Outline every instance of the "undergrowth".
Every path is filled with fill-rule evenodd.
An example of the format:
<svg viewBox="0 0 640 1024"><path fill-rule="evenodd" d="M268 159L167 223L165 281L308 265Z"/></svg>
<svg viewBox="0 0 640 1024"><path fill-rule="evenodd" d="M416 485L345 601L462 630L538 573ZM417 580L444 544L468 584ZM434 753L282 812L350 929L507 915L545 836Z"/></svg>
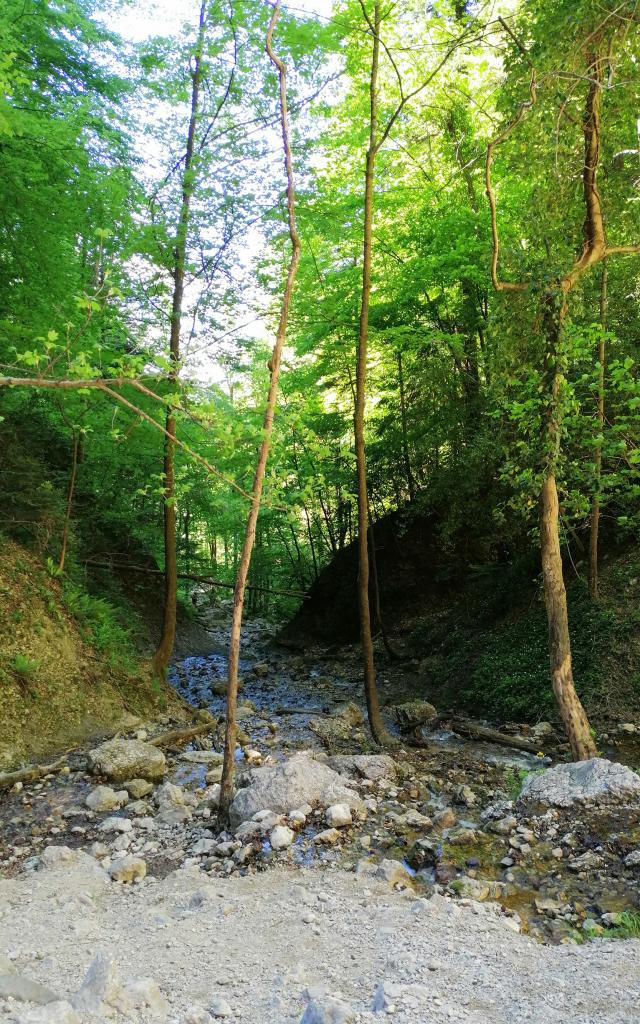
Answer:
<svg viewBox="0 0 640 1024"><path fill-rule="evenodd" d="M65 579L62 586L62 599L68 611L76 619L86 641L105 657L110 666L133 674L136 670L138 660L133 639L133 630L124 624L124 609L120 609L105 599L90 594L77 582L72 579Z"/></svg>

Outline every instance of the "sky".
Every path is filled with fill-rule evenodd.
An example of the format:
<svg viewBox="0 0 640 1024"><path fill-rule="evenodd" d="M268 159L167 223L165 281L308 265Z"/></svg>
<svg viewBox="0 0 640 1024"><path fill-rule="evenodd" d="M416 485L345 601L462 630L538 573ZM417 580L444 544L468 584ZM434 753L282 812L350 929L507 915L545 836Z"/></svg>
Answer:
<svg viewBox="0 0 640 1024"><path fill-rule="evenodd" d="M131 43L140 43L150 38L177 35L184 24L196 24L201 0L130 0L130 4L104 12L102 19L106 26ZM192 371L204 382L222 383L223 373L208 346L194 364L189 352L190 344L186 341L183 345L183 352ZM246 309L241 306L238 311L238 325L251 321L250 335L263 342L270 338L270 329L261 315L255 320L256 306L266 305L266 296L251 295L251 300ZM292 14L313 15L326 18L330 17L333 0L284 0L281 6ZM150 138L144 137L139 152L148 167L160 166L164 156ZM244 239L246 258L251 259L265 246L261 231L256 228ZM192 342L196 351L200 348L201 340L198 332ZM191 296L187 287L187 304L197 296ZM267 0L255 0L256 4L264 3L267 7Z"/></svg>
<svg viewBox="0 0 640 1024"><path fill-rule="evenodd" d="M182 24L188 21L199 4L198 0L139 0L128 8L109 14L105 19L109 27L133 42L139 42L153 35L160 36L169 35L178 30ZM329 17L333 0L289 0L282 6L292 13L316 14L322 17Z"/></svg>

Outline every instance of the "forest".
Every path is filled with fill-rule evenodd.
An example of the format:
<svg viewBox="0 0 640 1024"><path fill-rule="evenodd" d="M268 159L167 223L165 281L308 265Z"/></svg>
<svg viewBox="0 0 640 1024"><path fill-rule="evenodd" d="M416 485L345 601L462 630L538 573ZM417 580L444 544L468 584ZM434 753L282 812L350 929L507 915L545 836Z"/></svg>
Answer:
<svg viewBox="0 0 640 1024"><path fill-rule="evenodd" d="M191 861L233 879L253 875L247 866L267 855L291 859L314 806L328 804L326 830L307 841L330 862L345 832L396 792L386 772L400 770L404 828L381 848L438 893L497 902L515 914L509 885L536 895L527 930L543 941L640 936L640 9L636 0L4 0L0 7L0 789L9 793L1 869L12 874L39 834L23 786L77 786L90 769L74 760L96 739L152 746L207 772L196 804L183 774L150 797L167 829L179 825L199 848ZM141 804L164 774L111 767L92 750L87 765L127 793L86 797L91 813ZM320 741L330 754L321 766L366 780L363 796L329 801L308 790L300 749ZM278 757L291 757L301 788L290 806L259 801L246 768L275 772ZM117 825L121 845L93 853L117 882L140 882L138 848ZM349 1016L338 995L308 996L302 1021L369 1019ZM82 992L68 1004L70 1016L5 1017L42 1023L97 1019L107 1012ZM629 998L566 1021L631 1021ZM562 852L577 807L595 802L604 822L594 818ZM400 1003L399 1021L427 1020L423 1012L376 988L373 1011ZM547 866L517 875L532 845L547 843ZM570 796L549 795L542 780L568 768ZM385 858L375 870L394 890L412 885ZM255 1010L254 1020L299 1020L299 1008ZM197 1024L235 1013L208 1009L173 1018ZM475 839L457 840L466 818L484 808ZM188 833L190 819L218 822L213 837ZM271 814L261 836L245 831L253 816ZM425 797L426 769L448 798ZM490 794L501 791L512 811L493 812Z"/></svg>

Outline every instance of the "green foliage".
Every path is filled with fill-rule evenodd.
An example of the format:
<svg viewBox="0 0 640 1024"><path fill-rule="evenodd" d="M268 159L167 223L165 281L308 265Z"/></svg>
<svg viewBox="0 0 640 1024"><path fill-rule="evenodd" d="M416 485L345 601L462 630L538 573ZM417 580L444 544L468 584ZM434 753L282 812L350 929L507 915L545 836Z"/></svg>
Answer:
<svg viewBox="0 0 640 1024"><path fill-rule="evenodd" d="M18 654L14 658L9 667L17 675L24 681L31 681L36 674L39 667L39 662L24 655Z"/></svg>
<svg viewBox="0 0 640 1024"><path fill-rule="evenodd" d="M123 620L126 613L124 609L118 610L107 600L90 595L80 586L70 580L65 580L62 587L62 595L65 606L78 622L86 640L100 652L114 668L122 669L133 674L137 667L137 659L132 637L132 630L126 626Z"/></svg>

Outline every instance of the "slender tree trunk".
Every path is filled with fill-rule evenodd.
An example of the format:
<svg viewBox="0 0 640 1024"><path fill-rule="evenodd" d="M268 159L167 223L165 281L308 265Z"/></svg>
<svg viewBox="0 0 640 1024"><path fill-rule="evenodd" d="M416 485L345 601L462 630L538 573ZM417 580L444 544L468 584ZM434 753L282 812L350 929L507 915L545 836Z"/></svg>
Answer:
<svg viewBox="0 0 640 1024"><path fill-rule="evenodd" d="M71 516L72 516L73 504L77 474L79 443L79 438L78 431L74 429L73 438L72 463L68 489L67 500L63 531L60 557L59 562L58 569L61 574L64 570L67 550Z"/></svg>
<svg viewBox="0 0 640 1024"><path fill-rule="evenodd" d="M377 88L380 43L381 3L377 0L374 7L372 58L370 80L370 108L369 143L366 155L365 174L362 286L360 318L357 350L354 427L357 476L359 573L357 586L366 702L370 729L375 741L382 744L391 741L380 712L376 681L369 600L368 501L364 422L365 408L370 294L371 289L373 213L375 165L378 145L376 140L378 123Z"/></svg>
<svg viewBox="0 0 640 1024"><path fill-rule="evenodd" d="M241 630L245 591L255 537L264 479L271 439L282 350L285 340L291 301L300 255L300 243L296 227L294 182L286 87L286 67L272 49L272 37L280 12L280 0L273 7L266 39L266 52L278 72L281 128L287 186L288 227L291 244L291 252L276 338L271 360L271 376L263 427L263 434L254 477L251 503L234 593L234 601L229 650L224 759L219 812L221 821L227 822L233 794L236 739L236 711Z"/></svg>
<svg viewBox="0 0 640 1024"><path fill-rule="evenodd" d="M543 430L544 464L540 503L540 539L544 592L548 624L550 665L552 687L567 734L575 761L596 757L597 751L586 714L574 686L566 591L564 582L559 527L559 506L556 479L556 471L561 439L561 417L559 348L562 342L562 330L567 311L566 295L554 291L549 295L545 318L546 377L548 398L543 417Z"/></svg>
<svg viewBox="0 0 640 1024"><path fill-rule="evenodd" d="M190 221L190 207L193 190L193 175L192 170L202 77L202 57L206 28L206 0L201 1L197 45L192 75L191 104L182 180L182 193L180 214L176 238L173 274L174 281L170 336L170 354L171 372L168 377L173 386L177 382L180 360L180 342L184 289L186 256ZM165 673L174 648L176 629L177 595L177 564L175 486L175 454L176 418L172 410L167 407L163 468L164 490L164 524L165 580L163 617L160 640L153 661L154 670L161 675Z"/></svg>
<svg viewBox="0 0 640 1024"><path fill-rule="evenodd" d="M598 554L602 465L602 444L599 440L594 453L594 490L590 526L589 588L591 598L594 603L599 603ZM601 333L598 346L598 379L597 424L598 437L603 437L605 414L605 333L607 328L608 286L606 259L604 259L601 272L600 313Z"/></svg>

